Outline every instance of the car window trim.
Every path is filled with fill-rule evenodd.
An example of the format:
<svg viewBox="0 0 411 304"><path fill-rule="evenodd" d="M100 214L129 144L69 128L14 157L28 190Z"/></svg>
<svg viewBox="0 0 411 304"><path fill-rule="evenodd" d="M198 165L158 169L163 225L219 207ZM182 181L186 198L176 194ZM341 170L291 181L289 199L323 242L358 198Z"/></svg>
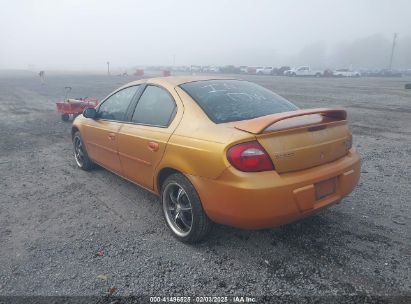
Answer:
<svg viewBox="0 0 411 304"><path fill-rule="evenodd" d="M149 83L145 83L138 97L134 102L135 103L131 109L130 107L130 111L128 119L125 123L129 124L146 126L166 129L170 127L176 116L178 108L177 104L174 98L168 90L162 86L157 84ZM174 109L171 115L170 116L168 124L165 126L160 125L148 124L134 122L133 123L132 118L136 110L138 104L141 98L145 91L148 86L154 86L159 87L159 88L164 90L170 97L174 104Z"/></svg>
<svg viewBox="0 0 411 304"><path fill-rule="evenodd" d="M137 96L141 96L139 94L141 90L142 84L135 84L125 87L122 88L115 91L104 99L98 106L96 109L98 115L99 110L101 106L105 102L111 97L120 92L124 90L135 86L138 87L138 88L131 99L126 111L125 112L123 120L117 120L104 118L100 118L97 116L96 120L108 121L115 122L123 123L126 122L130 108L132 105Z"/></svg>
<svg viewBox="0 0 411 304"><path fill-rule="evenodd" d="M125 117L125 123L129 123L133 122L131 120L137 104L145 90L148 84L144 83L140 85L140 87L138 91L131 102L127 110Z"/></svg>

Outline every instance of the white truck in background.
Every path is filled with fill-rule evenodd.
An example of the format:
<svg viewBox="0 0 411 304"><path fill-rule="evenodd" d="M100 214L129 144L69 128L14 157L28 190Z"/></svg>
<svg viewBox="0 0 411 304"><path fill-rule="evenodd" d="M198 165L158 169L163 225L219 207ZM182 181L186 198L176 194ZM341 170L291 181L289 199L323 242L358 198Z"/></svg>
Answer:
<svg viewBox="0 0 411 304"><path fill-rule="evenodd" d="M319 77L323 76L323 71L319 70L314 70L312 69L308 66L302 66L300 67L291 69L284 72L284 75L291 76L312 76Z"/></svg>

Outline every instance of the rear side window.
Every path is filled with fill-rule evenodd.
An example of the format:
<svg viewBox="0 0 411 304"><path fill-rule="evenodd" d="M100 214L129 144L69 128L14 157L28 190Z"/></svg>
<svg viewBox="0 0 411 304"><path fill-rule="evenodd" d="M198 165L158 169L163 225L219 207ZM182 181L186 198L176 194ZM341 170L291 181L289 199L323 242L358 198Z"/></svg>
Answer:
<svg viewBox="0 0 411 304"><path fill-rule="evenodd" d="M186 83L179 86L184 90L194 99L213 122L218 123L246 120L258 117L276 113L297 110L297 107L282 97L256 84L250 82L238 80L206 80Z"/></svg>
<svg viewBox="0 0 411 304"><path fill-rule="evenodd" d="M133 98L139 87L140 86L132 86L121 90L112 95L108 98L99 106L98 111L98 118L110 120L123 121L127 110L130 103Z"/></svg>
<svg viewBox="0 0 411 304"><path fill-rule="evenodd" d="M176 110L175 102L167 91L159 87L150 85L147 86L138 102L134 113L132 119L133 122L146 125L165 127L169 125L175 114Z"/></svg>

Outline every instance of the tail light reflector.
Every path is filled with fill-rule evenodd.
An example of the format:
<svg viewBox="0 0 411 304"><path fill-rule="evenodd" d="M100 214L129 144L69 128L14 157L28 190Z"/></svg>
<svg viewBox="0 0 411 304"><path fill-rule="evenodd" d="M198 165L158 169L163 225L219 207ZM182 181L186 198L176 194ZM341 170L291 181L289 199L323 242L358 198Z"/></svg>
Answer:
<svg viewBox="0 0 411 304"><path fill-rule="evenodd" d="M227 153L227 157L230 163L237 169L241 171L248 172L257 172L274 170L273 164L269 156L262 146L256 141L251 141L253 142L249 142L238 144L230 148Z"/></svg>

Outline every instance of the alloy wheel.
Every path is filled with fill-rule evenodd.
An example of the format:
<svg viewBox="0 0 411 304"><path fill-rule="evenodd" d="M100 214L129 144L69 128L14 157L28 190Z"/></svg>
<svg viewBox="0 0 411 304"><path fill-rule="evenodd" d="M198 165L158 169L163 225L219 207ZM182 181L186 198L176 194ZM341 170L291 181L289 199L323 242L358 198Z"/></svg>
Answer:
<svg viewBox="0 0 411 304"><path fill-rule="evenodd" d="M74 150L75 158L76 162L79 167L82 167L84 163L84 156L83 145L81 140L77 135L74 139Z"/></svg>
<svg viewBox="0 0 411 304"><path fill-rule="evenodd" d="M169 183L165 188L163 194L163 209L167 222L174 233L181 237L187 236L190 232L192 228L193 223L193 219L192 206L189 198L183 187L176 183Z"/></svg>

